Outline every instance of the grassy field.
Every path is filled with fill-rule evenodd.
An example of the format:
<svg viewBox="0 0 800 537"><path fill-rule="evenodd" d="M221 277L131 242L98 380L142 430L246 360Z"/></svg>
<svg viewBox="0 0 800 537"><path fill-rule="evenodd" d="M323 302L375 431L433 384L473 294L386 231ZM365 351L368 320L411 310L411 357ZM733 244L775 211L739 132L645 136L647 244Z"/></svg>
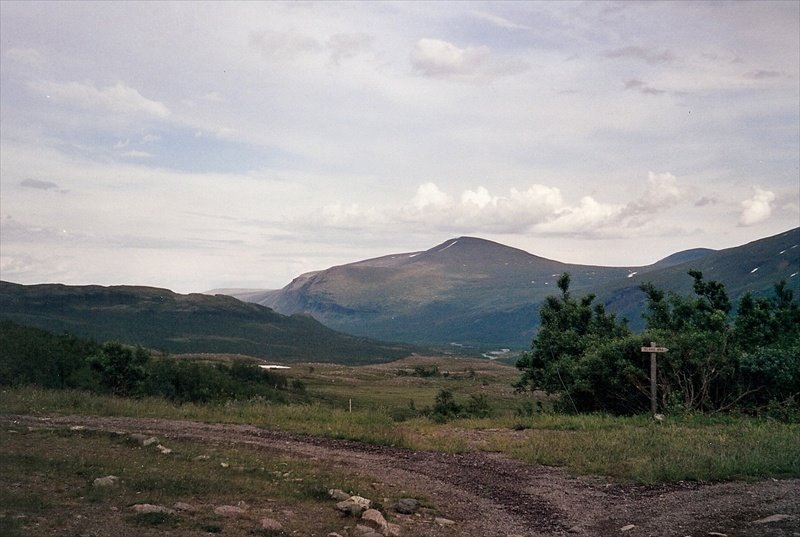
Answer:
<svg viewBox="0 0 800 537"><path fill-rule="evenodd" d="M514 393L511 385L518 375L514 368L485 360L415 357L391 363L358 367L323 364L295 364L285 375L304 384L313 404L281 405L261 401L235 402L218 405L175 405L160 399L134 400L99 396L73 391L50 391L27 388L0 391L0 407L5 414L73 414L187 419L209 422L240 423L319 436L349 439L413 449L429 449L455 453L479 450L503 453L529 463L562 466L577 474L596 474L619 480L649 483L667 481L800 476L800 425L744 417L683 415L670 417L658 424L645 417L617 417L602 415L567 416L548 412L549 402L541 396ZM492 417L479 419L457 419L442 425L420 415L419 410L433 404L436 395L442 388L452 391L457 401L464 402L470 395L485 394L492 408Z"/></svg>
<svg viewBox="0 0 800 537"><path fill-rule="evenodd" d="M337 488L375 498L396 498L397 491L355 475L305 459L301 460L247 447L167 441L172 453L164 456L154 446L144 447L126 435L62 429L28 431L11 429L0 432L0 534L5 536L24 535L186 535L212 534L241 535L288 535L297 530L304 535L324 535L332 531L341 531L343 522L327 492L329 488ZM171 513L136 513L131 507L136 504L151 504L171 508L178 502L188 503L192 509L178 509ZM214 508L225 505L245 507L245 513L234 517L215 513ZM283 526L283 532L260 530L260 519L265 517L279 521ZM107 475L119 476L119 483L110 487L94 487L93 480Z"/></svg>

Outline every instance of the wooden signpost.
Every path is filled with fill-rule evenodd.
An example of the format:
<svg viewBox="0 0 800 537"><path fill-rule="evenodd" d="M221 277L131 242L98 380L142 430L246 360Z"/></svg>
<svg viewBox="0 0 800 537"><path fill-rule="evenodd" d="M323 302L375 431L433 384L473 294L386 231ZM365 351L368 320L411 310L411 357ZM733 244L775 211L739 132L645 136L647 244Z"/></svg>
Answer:
<svg viewBox="0 0 800 537"><path fill-rule="evenodd" d="M658 353L665 353L669 350L665 347L658 347L655 342L651 342L650 346L641 347L641 352L646 353L650 353L650 378L651 384L650 388L651 402L651 414L654 418L657 413L657 364L656 357Z"/></svg>

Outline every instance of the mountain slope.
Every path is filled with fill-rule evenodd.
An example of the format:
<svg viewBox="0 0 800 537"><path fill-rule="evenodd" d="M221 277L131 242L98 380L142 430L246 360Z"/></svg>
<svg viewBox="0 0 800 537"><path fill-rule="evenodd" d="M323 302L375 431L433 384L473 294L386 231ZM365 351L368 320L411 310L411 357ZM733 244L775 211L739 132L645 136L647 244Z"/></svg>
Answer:
<svg viewBox="0 0 800 537"><path fill-rule="evenodd" d="M390 255L335 267L302 275L280 290L249 294L245 299L269 306L282 313L309 313L326 325L345 332L391 340L445 344L451 342L484 346L527 347L538 323L538 310L545 297L557 293L556 282L562 272L571 273L573 294L593 293L611 310L630 319L634 328L640 328L644 297L638 286L645 281L652 281L660 288L685 293L691 292L691 278L685 273L694 268L703 271L707 278L723 281L734 299L747 291L765 295L780 278L790 281L790 287L797 289L800 278L791 274L798 271L800 229L796 229L739 247L718 251L700 248L677 253L646 267L606 267L565 264L486 240L469 237L453 238L426 251Z"/></svg>
<svg viewBox="0 0 800 537"><path fill-rule="evenodd" d="M362 363L387 361L411 354L413 349L406 345L391 345L336 332L305 315L284 316L257 304L245 303L229 296L209 296L200 294L180 295L167 290L147 287L121 286L108 287L94 286L35 285L26 286L2 281L0 285L0 317L57 333L66 331L74 334L99 340L116 340L176 353L196 352L235 353L274 359L351 363Z"/></svg>

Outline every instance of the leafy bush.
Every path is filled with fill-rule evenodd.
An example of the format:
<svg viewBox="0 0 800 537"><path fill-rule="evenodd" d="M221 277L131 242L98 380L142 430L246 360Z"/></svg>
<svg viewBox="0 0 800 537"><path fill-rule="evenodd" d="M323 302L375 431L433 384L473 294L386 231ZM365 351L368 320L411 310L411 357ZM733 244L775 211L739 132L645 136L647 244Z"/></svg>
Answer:
<svg viewBox="0 0 800 537"><path fill-rule="evenodd" d="M654 341L669 348L669 353L659 356L658 389L660 408L683 411L715 412L733 409L750 412L771 411L789 419L800 412L792 412L800 398L800 306L783 282L776 285L774 298L754 298L747 294L739 302L736 315L722 283L704 280L701 272L692 271L694 296L667 294L650 284L640 286L647 298L647 330L641 335L631 334L626 324L607 314L601 305L592 305L592 294L577 300L569 294L569 274L564 274L558 281L561 297L548 297L540 311L541 327L529 350L516 364L523 372L516 385L518 389L538 389L561 395L556 408L577 412L599 411L620 414L633 414L645 411L649 403L649 367L640 348Z"/></svg>

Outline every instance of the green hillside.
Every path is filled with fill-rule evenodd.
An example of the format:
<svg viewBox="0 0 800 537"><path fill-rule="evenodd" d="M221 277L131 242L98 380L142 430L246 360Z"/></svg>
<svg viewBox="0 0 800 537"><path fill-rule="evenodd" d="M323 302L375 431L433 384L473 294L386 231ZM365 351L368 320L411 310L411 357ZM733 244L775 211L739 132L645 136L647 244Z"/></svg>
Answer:
<svg viewBox="0 0 800 537"><path fill-rule="evenodd" d="M387 344L339 333L304 315L281 315L266 307L222 295L212 296L198 294L180 295L165 289L128 286L69 286L54 284L26 286L2 281L0 285L0 317L57 333L65 332L101 341L112 340L144 346L172 353L233 353L286 361L334 362L351 364L384 362L408 355L414 350L410 346Z"/></svg>
<svg viewBox="0 0 800 537"><path fill-rule="evenodd" d="M556 293L555 284L561 272L569 272L572 277L571 289L577 294L594 293L610 310L628 318L634 328L640 328L644 297L638 286L645 281L651 281L663 289L686 293L691 290L690 268L703 271L707 278L724 282L733 300L748 291L758 294L767 294L778 280L786 280L796 290L800 277L791 275L800 269L800 229L796 229L739 247L718 251L699 248L676 253L652 265L641 267L610 267L573 265L543 258L487 240L465 237L452 239L426 251L397 254L344 265L300 276L282 290L248 294L244 299L266 305L284 314L309 313L326 325L345 332L384 339L433 344L457 343L482 347L527 348L538 323L538 308L546 296Z"/></svg>

